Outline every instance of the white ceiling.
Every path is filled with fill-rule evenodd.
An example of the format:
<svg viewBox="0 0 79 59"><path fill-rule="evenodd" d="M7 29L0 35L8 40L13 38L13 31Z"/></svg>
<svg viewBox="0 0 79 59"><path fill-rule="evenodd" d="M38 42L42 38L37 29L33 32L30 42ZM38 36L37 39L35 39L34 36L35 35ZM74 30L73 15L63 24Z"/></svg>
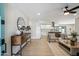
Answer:
<svg viewBox="0 0 79 59"><path fill-rule="evenodd" d="M63 15L63 8L68 5L70 9L71 8L72 8L79 5L79 4L75 3L74 4L72 3L68 4L64 3L17 3L15 4L10 4L22 11L25 15L30 17L32 19L39 20L40 19L42 21L48 21L46 22L51 21L55 21L60 24L66 24L64 23L68 24L66 23L70 24L75 23L75 19L74 21L75 17L74 15L66 15L68 16ZM37 13L40 13L40 16L37 15ZM79 9L77 10L78 12L79 14Z"/></svg>

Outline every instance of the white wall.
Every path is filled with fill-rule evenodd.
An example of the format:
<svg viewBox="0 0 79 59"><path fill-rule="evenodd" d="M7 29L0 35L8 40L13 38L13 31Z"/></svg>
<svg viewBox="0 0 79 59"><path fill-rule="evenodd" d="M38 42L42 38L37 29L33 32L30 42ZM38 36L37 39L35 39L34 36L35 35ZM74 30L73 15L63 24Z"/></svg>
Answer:
<svg viewBox="0 0 79 59"><path fill-rule="evenodd" d="M75 29L78 34L79 34L79 15L77 18L76 16L75 23ZM79 36L77 37L78 39L78 43L79 41Z"/></svg>
<svg viewBox="0 0 79 59"><path fill-rule="evenodd" d="M24 14L25 13L21 13L23 12L21 11L10 4L6 4L6 8L5 19L5 37L7 45L7 55L11 55L11 36L15 34L17 29L17 21L18 17L21 17L19 16L23 17L26 23L26 27L28 25L27 18Z"/></svg>

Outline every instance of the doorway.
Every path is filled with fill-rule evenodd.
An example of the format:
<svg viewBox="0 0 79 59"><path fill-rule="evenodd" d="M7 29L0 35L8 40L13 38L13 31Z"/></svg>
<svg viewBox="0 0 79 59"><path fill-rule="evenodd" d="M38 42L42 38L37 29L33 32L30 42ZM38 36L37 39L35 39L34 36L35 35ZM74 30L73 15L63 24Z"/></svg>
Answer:
<svg viewBox="0 0 79 59"><path fill-rule="evenodd" d="M41 36L42 40L43 38L47 38L48 34L48 32L49 32L51 28L51 24L40 24Z"/></svg>

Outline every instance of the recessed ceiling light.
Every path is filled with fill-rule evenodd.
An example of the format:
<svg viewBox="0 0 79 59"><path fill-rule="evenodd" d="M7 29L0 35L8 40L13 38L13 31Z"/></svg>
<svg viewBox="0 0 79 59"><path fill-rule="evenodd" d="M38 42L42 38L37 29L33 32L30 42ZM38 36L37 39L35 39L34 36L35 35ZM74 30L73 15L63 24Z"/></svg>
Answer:
<svg viewBox="0 0 79 59"><path fill-rule="evenodd" d="M37 15L40 15L40 13L37 13Z"/></svg>

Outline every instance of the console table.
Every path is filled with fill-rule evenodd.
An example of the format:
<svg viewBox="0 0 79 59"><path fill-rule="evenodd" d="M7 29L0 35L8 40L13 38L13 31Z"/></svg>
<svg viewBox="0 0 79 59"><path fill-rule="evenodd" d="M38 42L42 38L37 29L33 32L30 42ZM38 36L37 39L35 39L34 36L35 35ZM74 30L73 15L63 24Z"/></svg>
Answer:
<svg viewBox="0 0 79 59"><path fill-rule="evenodd" d="M78 42L75 46L71 46L69 42L68 44L65 40L59 40L59 46L71 55L73 56L77 56L79 53L79 44Z"/></svg>
<svg viewBox="0 0 79 59"><path fill-rule="evenodd" d="M11 55L22 55L22 49L24 46L30 42L31 44L31 33L24 33L20 35L15 35L11 36Z"/></svg>

